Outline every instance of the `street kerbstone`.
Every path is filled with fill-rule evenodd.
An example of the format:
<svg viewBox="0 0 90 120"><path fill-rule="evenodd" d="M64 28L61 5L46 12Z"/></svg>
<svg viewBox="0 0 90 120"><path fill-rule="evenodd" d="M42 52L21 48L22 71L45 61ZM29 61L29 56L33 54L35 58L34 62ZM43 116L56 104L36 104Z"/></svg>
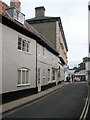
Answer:
<svg viewBox="0 0 90 120"><path fill-rule="evenodd" d="M64 83L59 85L58 85L52 88L46 90L38 93L38 94L33 95L23 98L13 101L12 102L1 105L0 104L0 108L2 108L2 113L6 112L20 106L34 101L44 96L49 94L50 93L51 93L60 88L69 83Z"/></svg>

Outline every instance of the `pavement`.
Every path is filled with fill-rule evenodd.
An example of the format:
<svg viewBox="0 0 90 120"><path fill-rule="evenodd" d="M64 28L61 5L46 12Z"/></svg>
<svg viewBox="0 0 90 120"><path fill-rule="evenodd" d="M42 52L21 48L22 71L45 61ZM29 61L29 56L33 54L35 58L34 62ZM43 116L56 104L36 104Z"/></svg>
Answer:
<svg viewBox="0 0 90 120"><path fill-rule="evenodd" d="M37 100L49 94L54 92L60 88L65 86L66 85L70 83L64 82L56 86L46 90L33 95L23 98L17 100L7 103L0 105L0 111L3 111L1 113L5 114L6 113L19 107L27 104Z"/></svg>
<svg viewBox="0 0 90 120"><path fill-rule="evenodd" d="M85 120L84 117L85 119L87 109L87 102L88 90L86 82L81 82L79 83L74 83L70 84L70 82L68 85L64 85L64 87L61 87L55 91L52 92L52 93L45 96L40 99L37 100L31 103L26 104L10 111L4 114L3 115L3 119L18 118L36 118L60 118L71 119L77 118L75 119ZM83 114L84 112L85 114Z"/></svg>

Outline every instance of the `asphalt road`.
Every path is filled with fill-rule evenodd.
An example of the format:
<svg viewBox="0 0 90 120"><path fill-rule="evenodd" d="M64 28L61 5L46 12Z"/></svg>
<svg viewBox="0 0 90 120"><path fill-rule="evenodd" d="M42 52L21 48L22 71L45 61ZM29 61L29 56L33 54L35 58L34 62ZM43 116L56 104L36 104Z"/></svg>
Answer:
<svg viewBox="0 0 90 120"><path fill-rule="evenodd" d="M59 89L55 92L45 97L27 105L16 110L15 110L8 115L7 118L80 118L80 116L83 110L86 98L87 98L88 91L87 84L85 82L82 82L78 83L74 83L67 85L64 87Z"/></svg>

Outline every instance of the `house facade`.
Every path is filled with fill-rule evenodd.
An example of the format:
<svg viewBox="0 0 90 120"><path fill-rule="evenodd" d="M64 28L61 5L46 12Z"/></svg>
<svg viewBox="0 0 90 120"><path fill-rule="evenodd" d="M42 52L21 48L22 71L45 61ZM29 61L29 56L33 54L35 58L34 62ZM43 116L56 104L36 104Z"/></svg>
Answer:
<svg viewBox="0 0 90 120"><path fill-rule="evenodd" d="M79 67L75 70L75 76L78 76L79 77L81 81L85 81L86 79L86 72L85 63L81 63Z"/></svg>
<svg viewBox="0 0 90 120"><path fill-rule="evenodd" d="M13 5L5 9L4 7L3 10L6 14L4 14L1 11L0 18L2 18L2 22L0 19L0 28L0 37L2 37L1 45L0 50L2 61L0 61L0 65L2 69L0 73L1 75L2 73L2 78L0 82L1 83L2 81L2 89L0 93L1 94L2 94L3 101L1 102L6 102L10 101L14 99L18 99L18 98L30 95L35 93L40 92L40 91L58 84L59 79L58 78L58 72L59 68L58 59L58 55L59 55L55 48L48 42L46 41L44 37L39 34L36 30L25 21L25 16L20 10L15 3L14 3L10 5ZM19 8L21 4L19 0ZM4 1L3 4L5 4Z"/></svg>
<svg viewBox="0 0 90 120"><path fill-rule="evenodd" d="M68 73L66 74L68 66L68 59L67 55L68 49L65 37L63 28L62 24L61 19L60 17L49 17L45 16L45 9L42 5L41 7L36 7L35 10L35 18L30 19L26 20L26 21L36 29L40 33L45 36L46 40L50 42L55 47L59 54L59 63L61 63L59 66L62 67L63 67L66 69L62 72L65 72L65 75L68 75ZM60 65L62 64L62 66Z"/></svg>
<svg viewBox="0 0 90 120"><path fill-rule="evenodd" d="M59 66L57 56L50 52L44 47L39 44L37 44L37 77L38 87L38 91L44 90L50 86L52 87L54 85L58 84L59 80L58 76L58 72Z"/></svg>
<svg viewBox="0 0 90 120"><path fill-rule="evenodd" d="M83 60L83 62L79 64L78 68L75 70L75 76L78 76L79 77L81 81L86 81L84 80L88 81L88 76L87 72L88 68L88 63L90 60L90 58L88 57L84 57Z"/></svg>

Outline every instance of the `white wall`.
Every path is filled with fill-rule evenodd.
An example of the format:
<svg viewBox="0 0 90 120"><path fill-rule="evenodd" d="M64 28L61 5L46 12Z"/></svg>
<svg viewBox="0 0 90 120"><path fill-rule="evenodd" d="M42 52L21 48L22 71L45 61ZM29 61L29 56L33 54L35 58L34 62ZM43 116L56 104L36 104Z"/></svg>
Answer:
<svg viewBox="0 0 90 120"><path fill-rule="evenodd" d="M3 25L2 30L2 41L3 39L2 44L2 57L3 55L2 59L3 63L2 61L2 78L3 82L2 83L2 87L3 93L7 92L20 90L29 88L33 88L36 87L36 71L35 73L36 69L36 41L19 33L16 31ZM25 67L30 69L30 78L29 80L30 84L29 86L25 86L19 87L17 85L18 76L18 72L17 72L19 68L22 68L20 67ZM18 35L22 37L31 42L31 54L23 53L25 52L18 51Z"/></svg>
<svg viewBox="0 0 90 120"><path fill-rule="evenodd" d="M58 60L58 56L56 56L52 53L46 49L45 50L45 56L43 56L43 45L42 47L39 43L37 46L38 49L37 52L38 50L37 55L38 56L37 60L38 58L37 63L38 68L41 68L41 78L42 82L41 80L41 85L45 85L48 84L48 70L50 67L51 71L51 77L50 75L51 79L51 82L55 82L56 81L52 81L52 68L54 68L58 71L59 67ZM45 70L45 79L43 79L43 70ZM57 74L56 77L58 74L58 72L55 74Z"/></svg>

